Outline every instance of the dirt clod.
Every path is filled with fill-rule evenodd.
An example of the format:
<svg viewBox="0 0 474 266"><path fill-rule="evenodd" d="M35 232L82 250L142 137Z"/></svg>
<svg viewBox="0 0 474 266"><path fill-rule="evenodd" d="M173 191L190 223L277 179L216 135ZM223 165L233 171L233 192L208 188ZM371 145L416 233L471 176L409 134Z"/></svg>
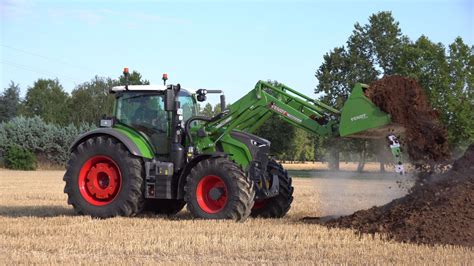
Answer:
<svg viewBox="0 0 474 266"><path fill-rule="evenodd" d="M441 125L438 119L438 113L431 106L423 89L416 80L397 75L386 76L379 80L372 83L365 93L372 101L376 105L384 112L391 114L393 121L404 126L406 130L406 135L404 138L404 143L412 163L421 162L422 164L440 162L449 159L450 155L447 138L447 133L445 127Z"/></svg>
<svg viewBox="0 0 474 266"><path fill-rule="evenodd" d="M451 169L445 173L434 174L429 178L429 182L422 186L417 186L407 195L380 207L372 207L371 209L358 211L351 215L338 218L325 223L329 227L352 228L361 233L380 233L398 241L428 244L450 244L474 247L474 144L472 144L461 158L455 161Z"/></svg>

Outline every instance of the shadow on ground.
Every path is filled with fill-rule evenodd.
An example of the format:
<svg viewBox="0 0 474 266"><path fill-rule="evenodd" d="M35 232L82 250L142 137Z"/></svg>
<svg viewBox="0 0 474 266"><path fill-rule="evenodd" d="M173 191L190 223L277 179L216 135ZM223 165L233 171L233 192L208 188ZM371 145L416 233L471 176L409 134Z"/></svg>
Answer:
<svg viewBox="0 0 474 266"><path fill-rule="evenodd" d="M81 216L74 212L73 207L55 206L8 206L0 205L0 217L10 217L14 218L21 217L47 217L70 216ZM171 220L192 220L193 218L189 212L183 211L175 215L171 216L156 214L152 212L144 212L136 216L138 218L163 218Z"/></svg>
<svg viewBox="0 0 474 266"><path fill-rule="evenodd" d="M324 225L325 224L329 221L339 218L342 215L327 215L329 216L313 217L309 217L309 216L301 218L301 219L297 221L301 223L314 224L320 224Z"/></svg>
<svg viewBox="0 0 474 266"><path fill-rule="evenodd" d="M0 205L0 216L7 217L46 217L67 216L71 216L75 215L75 214L72 208L65 207L61 206L4 206Z"/></svg>
<svg viewBox="0 0 474 266"><path fill-rule="evenodd" d="M141 213L136 217L143 218L162 218L167 219L171 221L191 220L195 220L194 219L190 213L186 211L182 211L174 215L157 214L153 212L147 212L149 211Z"/></svg>

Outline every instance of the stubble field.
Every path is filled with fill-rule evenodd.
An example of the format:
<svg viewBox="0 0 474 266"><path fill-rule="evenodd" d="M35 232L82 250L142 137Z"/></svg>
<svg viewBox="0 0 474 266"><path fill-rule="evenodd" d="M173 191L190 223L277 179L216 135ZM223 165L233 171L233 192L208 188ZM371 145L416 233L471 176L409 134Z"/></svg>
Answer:
<svg viewBox="0 0 474 266"><path fill-rule="evenodd" d="M330 229L320 225L304 223L302 217L345 214L377 204L383 204L403 194L392 178L352 178L349 174L328 178L332 174L324 173L316 178L294 178L295 199L289 214L283 219L249 219L245 222L193 220L187 212L183 211L173 218L144 215L132 218L93 219L86 216L75 216L71 206L67 206L62 181L63 171L41 171L31 172L0 170L0 264L4 265L12 263L30 264L34 263L127 264L176 263L180 264L235 263L265 263L298 264L343 263L372 264L376 263L427 264L470 264L474 259L474 250L465 247L443 246L424 246L386 241L377 236L357 235L350 230Z"/></svg>

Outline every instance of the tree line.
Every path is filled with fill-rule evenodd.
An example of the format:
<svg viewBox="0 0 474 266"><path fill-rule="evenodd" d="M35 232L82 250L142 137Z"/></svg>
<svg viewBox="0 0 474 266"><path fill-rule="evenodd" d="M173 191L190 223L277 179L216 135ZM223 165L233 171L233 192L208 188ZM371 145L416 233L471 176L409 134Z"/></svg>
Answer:
<svg viewBox="0 0 474 266"><path fill-rule="evenodd" d="M460 36L447 46L432 41L424 34L415 40L410 40L402 31L399 24L389 12L380 12L370 16L368 23L363 25L356 23L352 32L345 44L334 48L324 55L323 62L314 72L318 82L314 91L320 100L336 108L340 109L348 97L353 86L357 82L370 83L386 75L398 74L414 78L421 84L434 107L439 112L441 121L446 125L450 144L456 152L474 141L473 87L474 83L474 46L466 44ZM8 121L17 116L31 117L38 116L45 122L64 126L71 124L78 126L82 123L97 124L102 114L112 114L114 98L108 91L112 86L125 84L123 75L115 79L97 76L75 87L69 95L57 79L38 79L32 86L28 87L24 99L20 99L20 86L12 81L0 96L0 122ZM359 161L361 171L366 160L377 160L383 163L390 161L383 142L347 139L337 139L315 136L294 127L277 118L269 119L256 133L268 139L273 143L271 151L276 157L285 160L309 161L307 160L329 161L333 168L338 168L339 161ZM221 112L220 106L207 103L200 109L201 114L211 116ZM144 79L139 72L134 71L130 76L130 84L149 84L148 80Z"/></svg>
<svg viewBox="0 0 474 266"><path fill-rule="evenodd" d="M74 88L70 94L66 92L58 79L38 79L33 85L28 87L24 99L20 99L20 89L19 85L12 81L0 96L0 122L8 121L14 117L19 116L31 117L36 116L40 117L46 122L64 126L72 123L77 126L83 123L90 124L98 124L99 120L102 115L110 115L112 112L114 99L113 95L109 94L109 89L116 85L125 85L125 79L123 75L115 79L96 76L90 80L80 84ZM133 71L130 75L128 84L135 85L149 84L149 81L143 78L139 72Z"/></svg>

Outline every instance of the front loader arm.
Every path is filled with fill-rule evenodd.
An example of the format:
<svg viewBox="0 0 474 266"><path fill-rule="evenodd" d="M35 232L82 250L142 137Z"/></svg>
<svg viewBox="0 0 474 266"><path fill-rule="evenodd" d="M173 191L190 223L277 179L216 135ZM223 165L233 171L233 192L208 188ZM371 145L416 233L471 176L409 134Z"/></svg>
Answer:
<svg viewBox="0 0 474 266"><path fill-rule="evenodd" d="M358 83L343 108L342 114L337 110L319 101L310 98L282 84L272 84L268 82L259 81L253 90L230 106L221 117L205 124L204 129L211 137L198 148L213 147L225 136L230 134L232 130L237 130L252 133L273 115L277 115L287 122L312 134L323 136L334 136L372 138L376 135L388 138L396 166L396 172L403 174L404 170L401 159L400 146L392 128L390 116L379 109L363 94L363 85ZM369 135L360 134L365 132L372 132ZM391 132L390 135L384 132Z"/></svg>
<svg viewBox="0 0 474 266"><path fill-rule="evenodd" d="M225 135L235 129L251 133L258 129L260 126L274 114L276 114L289 123L305 130L312 134L323 135L338 135L338 121L339 111L320 102L310 98L282 84L272 84L263 81L259 81L253 90L243 97L231 105L228 109L227 114L218 120L206 125L206 132L220 132L220 135Z"/></svg>

